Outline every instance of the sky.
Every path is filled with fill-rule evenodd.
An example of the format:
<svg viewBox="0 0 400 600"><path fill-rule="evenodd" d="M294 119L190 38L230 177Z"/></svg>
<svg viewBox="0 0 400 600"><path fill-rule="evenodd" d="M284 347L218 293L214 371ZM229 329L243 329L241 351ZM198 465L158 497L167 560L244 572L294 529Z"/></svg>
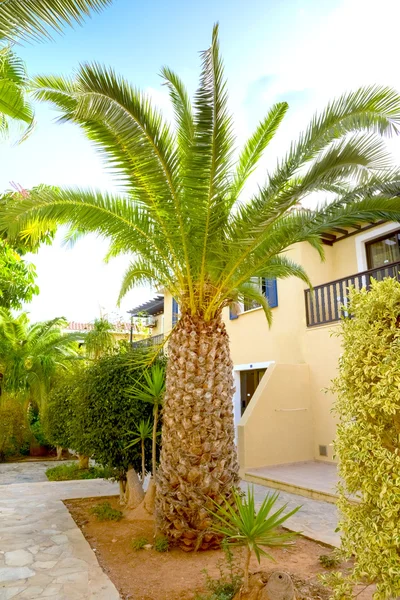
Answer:
<svg viewBox="0 0 400 600"><path fill-rule="evenodd" d="M311 115L325 106L329 99L361 85L384 84L400 89L398 26L400 19L400 2L396 0L223 0L154 0L143 2L136 0L115 0L111 6L85 22L82 27L66 30L63 36L55 35L54 41L16 46L16 50L25 61L30 75L43 74L71 75L80 63L96 61L111 66L139 88L147 91L169 120L172 116L167 94L159 76L161 66L168 65L182 77L192 94L196 88L200 63L199 52L209 45L213 23L219 21L221 46L229 88L230 108L234 116L239 147L275 101L287 100L290 109L278 135L249 186L254 186L264 180L267 169L306 125ZM45 246L29 258L36 265L40 294L27 307L33 322L64 315L68 320L89 322L102 314L127 316L126 311L151 297L154 290L143 288L130 292L117 308L116 303L122 275L129 264L129 257L118 257L106 265L103 260L108 244L92 235L80 240L72 249L64 246L62 229L51 246ZM14 182L27 189L39 183L116 190L97 153L76 125L56 123L56 112L47 105L39 104L35 106L37 126L31 137L19 146L3 140L0 145L0 190L7 190ZM395 159L400 156L400 147L397 140L391 143Z"/></svg>

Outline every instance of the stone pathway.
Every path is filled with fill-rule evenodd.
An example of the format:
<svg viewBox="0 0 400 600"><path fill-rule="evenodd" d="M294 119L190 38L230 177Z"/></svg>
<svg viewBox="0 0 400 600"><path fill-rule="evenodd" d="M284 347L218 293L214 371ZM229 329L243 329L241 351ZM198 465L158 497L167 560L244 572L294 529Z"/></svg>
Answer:
<svg viewBox="0 0 400 600"><path fill-rule="evenodd" d="M118 600L120 597L115 587L99 565L96 556L61 500L74 498L112 495L118 493L118 485L102 480L94 480L59 482L47 482L44 472L50 464L26 462L0 465L0 600L20 599L73 600Z"/></svg>
<svg viewBox="0 0 400 600"><path fill-rule="evenodd" d="M284 504L288 503L288 512L298 506L302 508L285 523L285 527L291 530L300 532L306 537L336 547L340 547L340 533L335 531L338 525L338 511L335 505L322 501L318 501L290 493L279 491L279 498L277 504L278 508ZM257 506L261 503L267 493L276 493L278 490L255 484L254 485L255 497ZM253 485L243 481L242 486L245 490L248 485Z"/></svg>
<svg viewBox="0 0 400 600"><path fill-rule="evenodd" d="M95 554L76 525L62 501L66 499L118 495L118 485L102 480L48 482L44 471L55 463L42 461L7 464L0 464L0 600L20 599L29 600L37 599L56 600L119 600L119 595L114 585L100 567ZM287 522L288 528L302 533L312 539L335 546L339 546L339 534L335 533L338 518L336 507L332 504L321 502L280 491L278 506L288 502L288 510L302 504L302 509ZM277 491L260 485L254 485L257 505L261 503L267 493ZM245 489L248 484L244 481L241 486Z"/></svg>
<svg viewBox="0 0 400 600"><path fill-rule="evenodd" d="M62 463L55 461L20 461L22 462L8 463L2 463L0 466L0 485L7 485L17 483L47 482L48 480L45 474L47 469L62 464L71 464L72 461L63 461Z"/></svg>

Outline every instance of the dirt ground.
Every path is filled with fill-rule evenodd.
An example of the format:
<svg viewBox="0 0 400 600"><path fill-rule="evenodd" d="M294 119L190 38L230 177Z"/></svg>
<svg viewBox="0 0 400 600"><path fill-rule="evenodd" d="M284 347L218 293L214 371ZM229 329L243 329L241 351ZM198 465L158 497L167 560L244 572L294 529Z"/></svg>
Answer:
<svg viewBox="0 0 400 600"><path fill-rule="evenodd" d="M89 512L91 507L106 500L115 508L120 508L117 497L71 500L65 502L72 516L98 557L99 563L118 589L123 600L193 600L197 593L206 592L204 569L212 577L219 577L218 564L224 556L222 551L208 551L196 553L186 553L178 549L172 549L164 553L157 552L153 549L134 551L132 547L132 539L143 536L153 543L153 523L149 521L130 521L123 519L118 522L112 521L100 522ZM324 571L318 559L321 554L331 554L331 549L299 536L293 548L286 549L273 549L269 551L277 562L262 558L260 567L255 559L251 562L251 570L256 571L264 570L268 571L274 568L289 572L305 580L311 580ZM371 600L372 592L368 590L358 595L358 600Z"/></svg>

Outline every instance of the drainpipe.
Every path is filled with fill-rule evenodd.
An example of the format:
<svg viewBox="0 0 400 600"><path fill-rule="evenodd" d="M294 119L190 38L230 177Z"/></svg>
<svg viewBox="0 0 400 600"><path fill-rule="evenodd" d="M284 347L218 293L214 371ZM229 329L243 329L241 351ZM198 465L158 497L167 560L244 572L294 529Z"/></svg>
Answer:
<svg viewBox="0 0 400 600"><path fill-rule="evenodd" d="M132 348L133 338L133 315L131 315L131 319L130 336L130 345Z"/></svg>

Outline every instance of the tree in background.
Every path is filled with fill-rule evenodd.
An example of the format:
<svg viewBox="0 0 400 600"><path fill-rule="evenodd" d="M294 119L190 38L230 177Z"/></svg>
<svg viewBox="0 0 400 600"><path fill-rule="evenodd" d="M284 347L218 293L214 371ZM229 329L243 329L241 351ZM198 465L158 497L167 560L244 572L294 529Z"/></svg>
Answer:
<svg viewBox="0 0 400 600"><path fill-rule="evenodd" d="M78 453L80 469L88 468L89 459L92 449L86 442L83 424L76 416L77 411L76 407L84 393L87 367L83 361L75 361L68 370L65 370L57 373L43 410L42 414L43 430L48 441L57 448L57 456L60 460L62 456L62 449L72 449Z"/></svg>
<svg viewBox="0 0 400 600"><path fill-rule="evenodd" d="M5 242L0 240L0 307L7 309L17 309L21 308L22 304L30 301L34 295L39 294L39 289L35 282L36 276L35 266L23 260L17 252Z"/></svg>
<svg viewBox="0 0 400 600"><path fill-rule="evenodd" d="M31 437L26 416L26 411L21 403L15 398L5 395L0 395L0 462L4 460L7 456L14 456L20 454L21 449L25 446L28 450Z"/></svg>
<svg viewBox="0 0 400 600"><path fill-rule="evenodd" d="M342 600L353 597L353 587L361 582L377 584L375 600L385 600L400 597L400 539L399 534L400 512L400 302L400 285L395 279L389 278L381 282L372 281L370 290L350 290L349 303L346 309L353 317L342 319L340 335L343 342L343 353L340 358L338 376L334 383L333 390L337 395L333 410L339 419L335 448L336 455L339 461L340 484L338 505L341 515L339 528L342 533L342 551L346 558L354 557L354 566L348 575L337 573L327 579L335 591L334 598Z"/></svg>
<svg viewBox="0 0 400 600"><path fill-rule="evenodd" d="M80 334L64 334L63 330L67 323L64 318L59 318L34 324L29 324L27 313L23 313L14 319L7 311L0 311L0 371L2 375L0 391L18 396L22 401L29 402L41 408L50 389L53 377L59 369L66 369L70 362L77 357L77 342Z"/></svg>
<svg viewBox="0 0 400 600"><path fill-rule="evenodd" d="M110 352L115 347L115 341L112 333L114 329L113 325L106 319L101 318L99 319L95 319L93 328L89 332L85 334L85 346L86 354L92 359L96 360Z"/></svg>
<svg viewBox="0 0 400 600"><path fill-rule="evenodd" d="M59 109L62 120L78 123L99 149L124 189L121 195L78 189L48 190L9 204L1 223L13 238L33 219L68 224L81 234L95 232L111 241L109 255L131 254L133 260L122 282L121 297L135 286L146 284L169 291L180 305L180 318L169 339L166 393L163 414L162 450L157 489L157 508L163 532L186 550L210 547L216 541L207 509L232 498L232 490L239 480L232 407L233 379L228 337L222 318L223 308L238 301L257 301L271 322L271 311L266 298L251 282L253 278L282 278L294 276L311 285L303 267L292 262L285 252L298 242L308 242L323 257L322 234L330 229L379 219L400 220L400 173L393 167L381 136L397 135L400 125L400 96L393 90L377 86L362 88L333 100L291 144L285 156L272 164L261 187L250 197L244 195L245 185L289 109L284 101L273 106L237 155L217 32L215 26L210 48L202 53L200 84L192 103L180 78L167 67L161 71L175 111L176 125L172 129L148 97L112 71L94 63L81 66L74 78L43 76L35 79L36 99L50 102ZM326 194L330 200L309 211L298 210L299 202L316 192Z"/></svg>

